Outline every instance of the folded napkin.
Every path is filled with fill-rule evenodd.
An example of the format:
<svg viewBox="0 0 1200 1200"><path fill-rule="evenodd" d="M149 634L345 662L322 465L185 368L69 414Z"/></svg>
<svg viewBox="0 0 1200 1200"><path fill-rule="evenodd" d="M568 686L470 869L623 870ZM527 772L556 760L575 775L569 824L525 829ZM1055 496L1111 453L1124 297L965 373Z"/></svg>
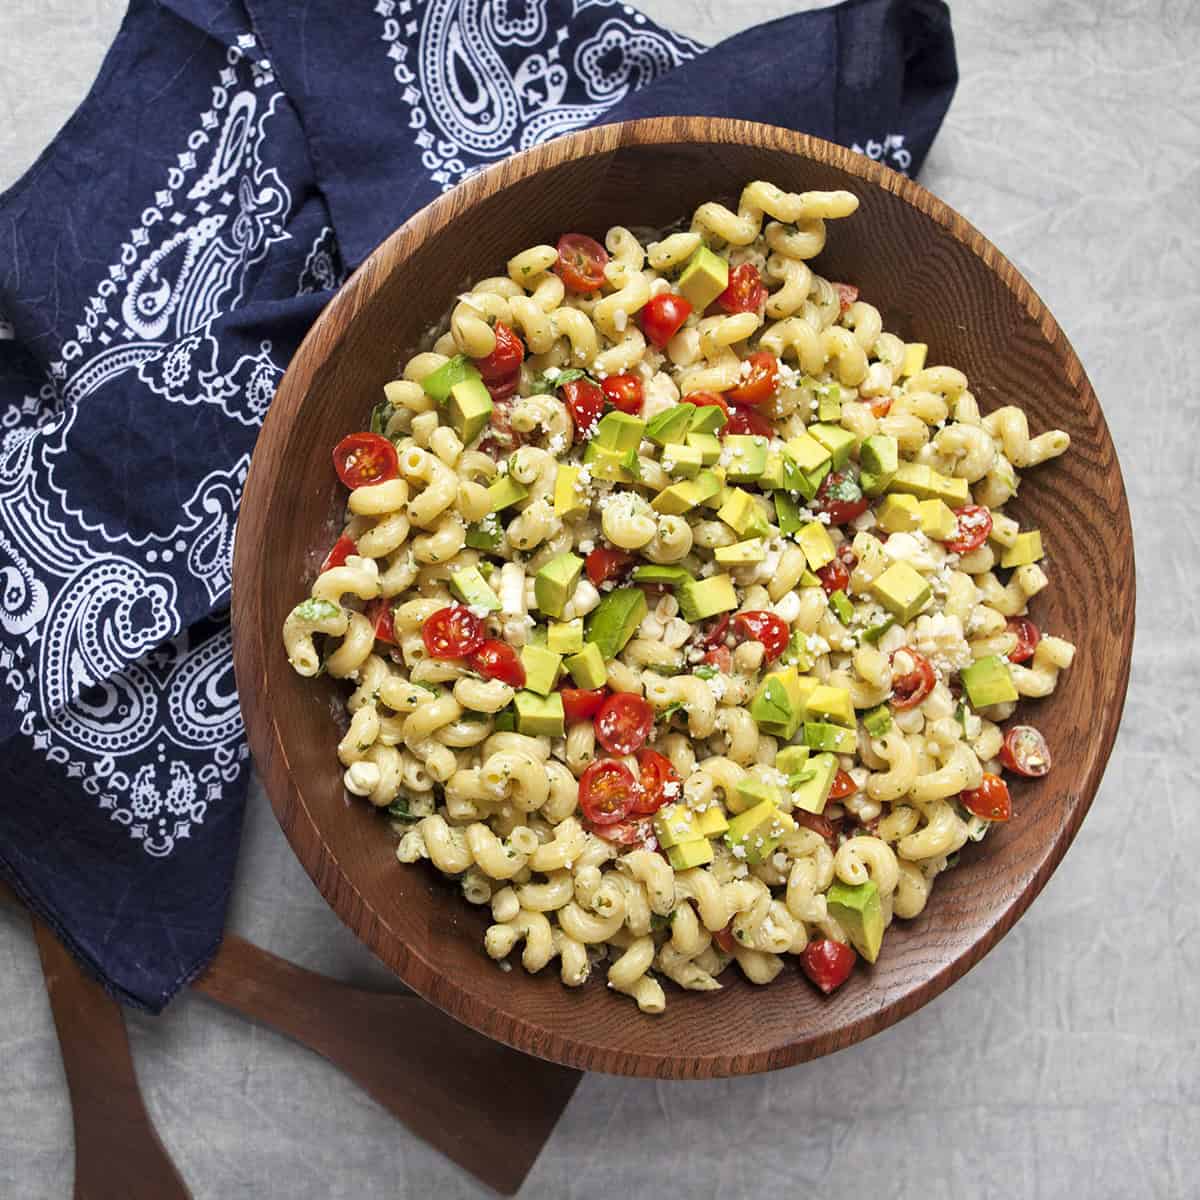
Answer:
<svg viewBox="0 0 1200 1200"><path fill-rule="evenodd" d="M947 10L939 0L861 0L776 21L708 50L609 0L134 0L89 97L27 175L0 199L0 814L0 871L118 998L156 1012L207 963L219 941L239 839L249 765L234 686L227 612L234 519L255 436L291 353L344 274L411 213L470 173L520 149L582 126L635 115L701 113L769 121L840 141L911 174L917 170L948 106L957 76Z"/></svg>

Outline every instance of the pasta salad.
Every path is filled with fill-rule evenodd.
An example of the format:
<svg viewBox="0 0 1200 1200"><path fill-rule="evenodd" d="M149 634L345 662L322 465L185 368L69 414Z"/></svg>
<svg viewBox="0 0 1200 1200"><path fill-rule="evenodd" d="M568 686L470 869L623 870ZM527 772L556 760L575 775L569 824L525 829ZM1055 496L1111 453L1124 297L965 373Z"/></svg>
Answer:
<svg viewBox="0 0 1200 1200"><path fill-rule="evenodd" d="M524 250L457 300L445 330L388 385L367 430L342 439L332 457L348 493L348 521L305 599L288 614L282 636L295 671L347 679L349 725L338 747L346 788L393 819L401 863L430 862L490 915L486 954L536 972L556 961L563 984L580 987L595 970L649 1014L664 1009L663 979L689 990L716 990L732 962L754 984L770 983L790 955L823 993L841 986L860 957L874 963L891 921L916 917L961 848L1013 814L1004 772L1036 777L1050 770L1050 751L1034 726L1001 727L1021 698L1049 695L1075 652L1069 641L1039 633L1027 604L1046 584L1041 536L1004 512L1022 470L1064 453L1070 438L1058 429L1031 436L1024 412L1009 405L983 416L963 374L892 334L854 286L813 272L830 221L851 216L858 200L848 192L787 193L761 180L745 186L737 210L705 202L687 226L650 241L619 225L600 243L579 232Z"/></svg>

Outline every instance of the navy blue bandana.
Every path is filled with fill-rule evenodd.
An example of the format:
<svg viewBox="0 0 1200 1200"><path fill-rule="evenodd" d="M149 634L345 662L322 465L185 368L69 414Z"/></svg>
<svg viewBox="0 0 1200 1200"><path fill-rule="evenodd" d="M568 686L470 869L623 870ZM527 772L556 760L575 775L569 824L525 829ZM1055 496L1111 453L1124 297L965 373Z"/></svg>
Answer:
<svg viewBox="0 0 1200 1200"><path fill-rule="evenodd" d="M949 103L957 74L947 13L940 0L860 0L759 27L710 50L658 27L629 6L599 0L135 0L89 98L23 180L0 199L0 670L0 870L117 996L155 1012L208 961L219 940L238 844L249 765L233 681L228 610L234 519L256 434L291 353L344 274L411 213L473 171L568 130L633 115L709 113L766 121L838 140L910 174L918 169ZM755 63L754 88L739 86L744 62Z"/></svg>

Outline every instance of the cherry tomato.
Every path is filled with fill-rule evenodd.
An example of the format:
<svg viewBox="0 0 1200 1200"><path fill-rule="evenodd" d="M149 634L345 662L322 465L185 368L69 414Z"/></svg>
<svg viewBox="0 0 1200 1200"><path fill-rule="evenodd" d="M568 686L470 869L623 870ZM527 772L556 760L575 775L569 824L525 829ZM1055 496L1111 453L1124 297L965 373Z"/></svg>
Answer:
<svg viewBox="0 0 1200 1200"><path fill-rule="evenodd" d="M422 631L423 641L430 656L436 659L448 659L466 657L481 647L484 641L484 623L463 605L451 605L434 612L427 620Z"/></svg>
<svg viewBox="0 0 1200 1200"><path fill-rule="evenodd" d="M613 843L625 846L638 846L653 851L658 850L658 843L652 820L645 817L624 820L614 824L598 826L592 831Z"/></svg>
<svg viewBox="0 0 1200 1200"><path fill-rule="evenodd" d="M503 642L495 639L486 639L470 656L471 667L489 679L496 679L514 688L522 688L526 681L526 674L520 658L515 649Z"/></svg>
<svg viewBox="0 0 1200 1200"><path fill-rule="evenodd" d="M643 405L644 395L642 380L638 375L630 373L607 376L601 385L604 397L614 408L631 415L640 414Z"/></svg>
<svg viewBox="0 0 1200 1200"><path fill-rule="evenodd" d="M579 232L562 235L557 245L558 259L553 268L563 281L565 287L574 292L585 293L595 291L604 283L604 268L610 259L604 247L592 238Z"/></svg>
<svg viewBox="0 0 1200 1200"><path fill-rule="evenodd" d="M776 391L778 376L779 362L776 356L767 351L755 351L745 361L750 365L749 373L744 375L741 383L727 392L726 399L733 405L758 405L769 399Z"/></svg>
<svg viewBox="0 0 1200 1200"><path fill-rule="evenodd" d="M728 631L732 618L732 613L725 612L711 622L703 631L700 638L700 645L707 648L722 645Z"/></svg>
<svg viewBox="0 0 1200 1200"><path fill-rule="evenodd" d="M848 472L834 471L826 475L819 488L813 504L814 509L828 513L832 525L844 525L858 517L869 508L870 502L863 494L856 480Z"/></svg>
<svg viewBox="0 0 1200 1200"><path fill-rule="evenodd" d="M338 539L328 553L320 568L321 572L343 565L349 556L357 553L357 548L355 542L349 535L343 534Z"/></svg>
<svg viewBox="0 0 1200 1200"><path fill-rule="evenodd" d="M831 939L818 939L808 944L800 957L800 965L807 978L825 994L829 995L844 983L849 978L858 956L852 947Z"/></svg>
<svg viewBox="0 0 1200 1200"><path fill-rule="evenodd" d="M780 656L788 644L790 633L788 624L776 614L766 611L739 612L733 619L734 632L745 639L757 641L763 644L768 662Z"/></svg>
<svg viewBox="0 0 1200 1200"><path fill-rule="evenodd" d="M866 401L870 413L877 419L881 419L889 413L893 402L891 397L886 395L874 397Z"/></svg>
<svg viewBox="0 0 1200 1200"><path fill-rule="evenodd" d="M578 795L579 805L586 819L596 826L612 826L624 820L630 813L637 798L637 782L628 767L616 759L600 759L590 764L580 777Z"/></svg>
<svg viewBox="0 0 1200 1200"><path fill-rule="evenodd" d="M609 693L604 687L592 690L563 688L560 693L564 709L565 720L569 723L592 719L602 706Z"/></svg>
<svg viewBox="0 0 1200 1200"><path fill-rule="evenodd" d="M989 509L983 506L968 505L955 510L957 521L957 531L956 536L944 542L945 549L951 553L962 554L968 553L983 545L991 531L993 523Z"/></svg>
<svg viewBox="0 0 1200 1200"><path fill-rule="evenodd" d="M850 570L844 562L838 557L815 572L826 594L830 595L838 591L846 592L849 586L850 578Z"/></svg>
<svg viewBox="0 0 1200 1200"><path fill-rule="evenodd" d="M392 607L387 599L381 597L369 602L364 614L374 627L375 638L389 644L395 644Z"/></svg>
<svg viewBox="0 0 1200 1200"><path fill-rule="evenodd" d="M812 830L827 841L833 843L836 838L837 830L832 820L824 815L811 813L798 808L792 811L792 818L800 825Z"/></svg>
<svg viewBox="0 0 1200 1200"><path fill-rule="evenodd" d="M670 760L661 754L648 748L642 748L637 754L640 777L640 794L633 807L633 812L642 815L652 815L664 805L682 797L682 783Z"/></svg>
<svg viewBox="0 0 1200 1200"><path fill-rule="evenodd" d="M734 954L737 944L733 932L733 923L732 918L726 926L712 934L713 939L725 954Z"/></svg>
<svg viewBox="0 0 1200 1200"><path fill-rule="evenodd" d="M561 389L564 402L572 417L576 438L585 439L591 436L595 425L603 410L604 404L604 393L598 385L589 379L582 378L567 382Z"/></svg>
<svg viewBox="0 0 1200 1200"><path fill-rule="evenodd" d="M731 674L732 666L732 652L727 646L719 645L706 651L703 661L707 664L714 666L723 674Z"/></svg>
<svg viewBox="0 0 1200 1200"><path fill-rule="evenodd" d="M843 314L858 300L859 290L856 286L843 283L835 282L832 286L836 289L839 299L840 309Z"/></svg>
<svg viewBox="0 0 1200 1200"><path fill-rule="evenodd" d="M899 676L894 675L892 683L893 689L891 700L892 707L899 711L911 709L921 702L932 690L937 680L934 668L924 656L910 648L905 647L893 653L891 662L895 664L897 655L907 655L913 664L912 669Z"/></svg>
<svg viewBox="0 0 1200 1200"><path fill-rule="evenodd" d="M753 407L737 407L730 411L728 422L724 428L723 433L755 435L766 437L772 436L773 430L771 423L765 416Z"/></svg>
<svg viewBox="0 0 1200 1200"><path fill-rule="evenodd" d="M525 347L521 340L509 326L500 321L496 321L493 330L495 337L495 346L492 352L485 357L472 360L486 385L508 382L518 373L525 356Z"/></svg>
<svg viewBox="0 0 1200 1200"><path fill-rule="evenodd" d="M339 442L333 452L334 467L343 485L351 489L387 481L398 476L398 456L395 448L387 438L377 434L365 432L348 435Z"/></svg>
<svg viewBox="0 0 1200 1200"><path fill-rule="evenodd" d="M961 792L959 796L961 803L973 814L987 820L996 821L1008 821L1011 816L1011 799L1007 785L999 776L984 772L980 788Z"/></svg>
<svg viewBox="0 0 1200 1200"><path fill-rule="evenodd" d="M767 296L767 291L761 280L759 270L751 263L743 263L729 271L728 287L716 298L715 305L728 314L734 314L746 312L761 312Z"/></svg>
<svg viewBox="0 0 1200 1200"><path fill-rule="evenodd" d="M839 769L834 779L829 792L828 799L834 801L841 800L855 793L858 789L853 779L848 772Z"/></svg>
<svg viewBox="0 0 1200 1200"><path fill-rule="evenodd" d="M511 376L492 383L486 383L485 385L493 401L494 405L511 398L517 392L520 382L520 373L516 372Z"/></svg>
<svg viewBox="0 0 1200 1200"><path fill-rule="evenodd" d="M594 719L596 738L604 749L614 754L625 755L633 754L643 746L653 729L654 723L654 711L651 705L640 696L629 693L616 693L606 699Z"/></svg>
<svg viewBox="0 0 1200 1200"><path fill-rule="evenodd" d="M1035 624L1026 617L1010 618L1007 623L1007 631L1016 635L1017 639L1017 645L1008 655L1009 661L1015 663L1024 663L1032 657L1040 639L1040 632Z"/></svg>
<svg viewBox="0 0 1200 1200"><path fill-rule="evenodd" d="M673 293L667 292L652 297L640 311L639 318L641 326L647 338L657 347L662 349L685 323L692 311L692 306L686 299Z"/></svg>
<svg viewBox="0 0 1200 1200"><path fill-rule="evenodd" d="M498 399L494 398L488 433L481 440L478 447L480 451L498 460L506 456L515 448L523 444L524 439L520 432L512 428L511 421L512 404L503 396Z"/></svg>
<svg viewBox="0 0 1200 1200"><path fill-rule="evenodd" d="M590 582L596 587L606 581L620 579L634 563L634 556L622 550L604 547L600 547L588 552L585 558L585 570Z"/></svg>
<svg viewBox="0 0 1200 1200"><path fill-rule="evenodd" d="M1017 774L1027 777L1041 777L1048 773L1052 764L1051 754L1044 737L1036 728L1026 725L1016 725L1007 730L999 755L1004 766Z"/></svg>

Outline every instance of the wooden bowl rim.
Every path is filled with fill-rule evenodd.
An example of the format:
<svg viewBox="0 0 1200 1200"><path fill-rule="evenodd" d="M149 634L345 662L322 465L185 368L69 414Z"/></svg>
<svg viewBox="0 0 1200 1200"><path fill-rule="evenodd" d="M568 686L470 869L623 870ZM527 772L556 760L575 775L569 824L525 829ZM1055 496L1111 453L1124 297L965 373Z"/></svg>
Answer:
<svg viewBox="0 0 1200 1200"><path fill-rule="evenodd" d="M845 1048L890 1026L929 1002L984 957L1022 916L1058 866L1092 804L1116 736L1127 692L1134 627L1135 582L1132 532L1124 483L1113 447L1116 537L1126 557L1118 572L1125 594L1117 598L1130 618L1120 634L1121 659L1114 692L1103 709L1088 768L1072 790L1073 805L1029 882L961 954L881 1009L863 1013L840 1027L798 1033L791 1043L749 1053L660 1054L589 1041L586 1033L567 1038L508 1009L501 1013L475 1003L476 996L399 936L343 869L293 781L286 748L271 710L264 664L276 631L262 629L251 536L235 539L232 600L235 670L239 691L257 690L256 704L244 708L249 743L275 813L294 852L320 892L344 923L396 974L426 1000L479 1032L523 1051L573 1067L657 1078L709 1078L779 1069ZM251 462L242 500L243 511L264 507L275 481L268 475L261 447L281 434L295 416L326 358L326 329L341 337L360 310L422 241L459 218L500 186L580 158L606 154L630 146L736 144L787 152L839 169L898 197L941 226L996 274L1040 329L1103 441L1113 445L1098 399L1071 344L1036 292L1002 253L958 213L914 181L844 147L781 127L721 118L651 118L593 127L526 150L469 178L410 217L365 259L329 302L306 335L277 390ZM631 1010L630 1020L654 1020Z"/></svg>

